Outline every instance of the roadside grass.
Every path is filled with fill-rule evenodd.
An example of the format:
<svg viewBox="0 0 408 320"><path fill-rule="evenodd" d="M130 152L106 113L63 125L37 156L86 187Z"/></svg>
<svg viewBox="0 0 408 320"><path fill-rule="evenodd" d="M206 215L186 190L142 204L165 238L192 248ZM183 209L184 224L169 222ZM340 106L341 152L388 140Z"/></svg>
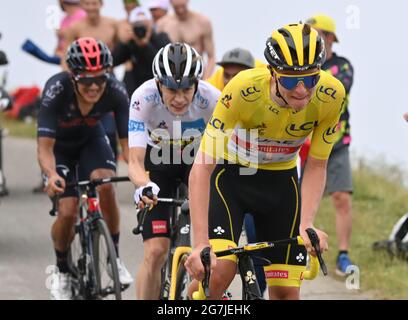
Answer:
<svg viewBox="0 0 408 320"><path fill-rule="evenodd" d="M5 115L1 113L0 114L0 127L5 128L9 135L17 137L26 138L35 138L36 136L36 123L35 119L32 123L28 123L21 121L12 119L5 117Z"/></svg>
<svg viewBox="0 0 408 320"><path fill-rule="evenodd" d="M392 259L386 252L374 251L371 245L376 241L387 239L393 226L404 213L408 212L408 190L403 183L403 172L396 167L381 163L367 165L365 161L361 160L359 165L353 172L354 189L353 200L353 227L350 256L354 264L359 267L360 275L360 290L369 290L373 292L375 299L408 299L408 261L403 261L396 258ZM329 251L324 255L329 268L330 275L334 275L335 261L337 254L337 242L335 228L335 212L330 199L326 196L323 200L316 221L316 227L321 228L329 234Z"/></svg>

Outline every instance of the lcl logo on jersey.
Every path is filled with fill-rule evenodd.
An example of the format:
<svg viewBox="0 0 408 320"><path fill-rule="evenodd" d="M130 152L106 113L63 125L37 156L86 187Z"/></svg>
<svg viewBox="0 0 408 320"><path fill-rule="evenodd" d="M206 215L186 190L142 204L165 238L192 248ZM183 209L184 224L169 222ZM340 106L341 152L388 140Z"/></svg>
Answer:
<svg viewBox="0 0 408 320"><path fill-rule="evenodd" d="M334 89L329 87L320 86L316 93L317 98L321 101L326 103L331 102L327 99L331 98L334 100L336 100L336 96L337 90Z"/></svg>
<svg viewBox="0 0 408 320"><path fill-rule="evenodd" d="M312 121L306 122L300 125L292 124L288 125L285 130L288 135L295 137L304 137L309 132L319 125L317 119L316 121Z"/></svg>
<svg viewBox="0 0 408 320"><path fill-rule="evenodd" d="M209 122L211 126L218 130L222 130L220 131L225 132L225 123L220 120L220 119L212 117Z"/></svg>
<svg viewBox="0 0 408 320"><path fill-rule="evenodd" d="M244 100L249 102L253 102L257 100L261 97L258 93L262 92L255 87L254 85L243 90L241 90L241 96Z"/></svg>
<svg viewBox="0 0 408 320"><path fill-rule="evenodd" d="M332 127L328 127L327 130L324 131L322 136L325 143L329 144L333 144L337 139L337 135L336 133L340 130L338 130L340 126L338 123L336 126Z"/></svg>

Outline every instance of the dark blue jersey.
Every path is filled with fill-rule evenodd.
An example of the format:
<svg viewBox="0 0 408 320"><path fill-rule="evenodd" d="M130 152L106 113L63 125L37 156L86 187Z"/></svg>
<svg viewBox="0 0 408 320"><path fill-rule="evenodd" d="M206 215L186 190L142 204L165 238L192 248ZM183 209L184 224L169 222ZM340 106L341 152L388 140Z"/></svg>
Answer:
<svg viewBox="0 0 408 320"><path fill-rule="evenodd" d="M128 132L129 104L129 98L125 88L121 83L112 76L108 79L105 90L99 101L95 104L90 112L85 117L81 114L74 89L74 85L68 72L62 72L55 75L48 80L44 88L38 120L38 137L47 137L56 139L56 143L68 146L78 146L83 144L91 137L104 136L105 132L101 124L100 119L105 115L112 112L114 113L119 138L128 138Z"/></svg>

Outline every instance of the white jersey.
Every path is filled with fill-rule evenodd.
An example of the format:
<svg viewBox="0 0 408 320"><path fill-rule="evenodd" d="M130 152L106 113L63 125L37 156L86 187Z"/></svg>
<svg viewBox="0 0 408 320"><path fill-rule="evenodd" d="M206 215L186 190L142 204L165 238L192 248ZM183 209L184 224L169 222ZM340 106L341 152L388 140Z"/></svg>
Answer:
<svg viewBox="0 0 408 320"><path fill-rule="evenodd" d="M129 125L129 147L141 147L146 148L148 144L153 147L160 143L179 144L184 145L200 139L212 114L220 94L220 91L208 83L203 81L199 81L198 88L193 100L186 113L182 115L178 115L172 114L164 104L161 97L155 80L152 79L147 81L142 85L133 93L130 106Z"/></svg>

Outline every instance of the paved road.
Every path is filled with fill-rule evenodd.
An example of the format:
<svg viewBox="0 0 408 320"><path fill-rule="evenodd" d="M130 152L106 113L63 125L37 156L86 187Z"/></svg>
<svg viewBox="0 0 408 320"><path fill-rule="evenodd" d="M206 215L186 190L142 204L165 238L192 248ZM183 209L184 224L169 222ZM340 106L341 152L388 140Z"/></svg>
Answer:
<svg viewBox="0 0 408 320"><path fill-rule="evenodd" d="M36 159L36 148L35 141L6 137L4 144L5 169L10 195L0 200L0 299L49 299L49 293L46 287L46 281L49 276L46 272L48 266L53 264L55 260L50 237L50 228L54 219L47 214L50 207L50 202L46 196L33 194L31 190L39 181L39 171ZM135 274L142 255L141 239L133 235L131 231L135 224L136 220L131 202L133 189L127 182L119 185L117 191L122 214L121 233L121 256L131 273ZM344 283L327 278L306 283L302 289L302 299L368 299L373 298L371 294L347 290ZM234 297L239 297L239 282L235 280L231 291ZM134 299L134 288L130 287L124 294L126 299ZM120 174L127 174L124 166L120 168Z"/></svg>

